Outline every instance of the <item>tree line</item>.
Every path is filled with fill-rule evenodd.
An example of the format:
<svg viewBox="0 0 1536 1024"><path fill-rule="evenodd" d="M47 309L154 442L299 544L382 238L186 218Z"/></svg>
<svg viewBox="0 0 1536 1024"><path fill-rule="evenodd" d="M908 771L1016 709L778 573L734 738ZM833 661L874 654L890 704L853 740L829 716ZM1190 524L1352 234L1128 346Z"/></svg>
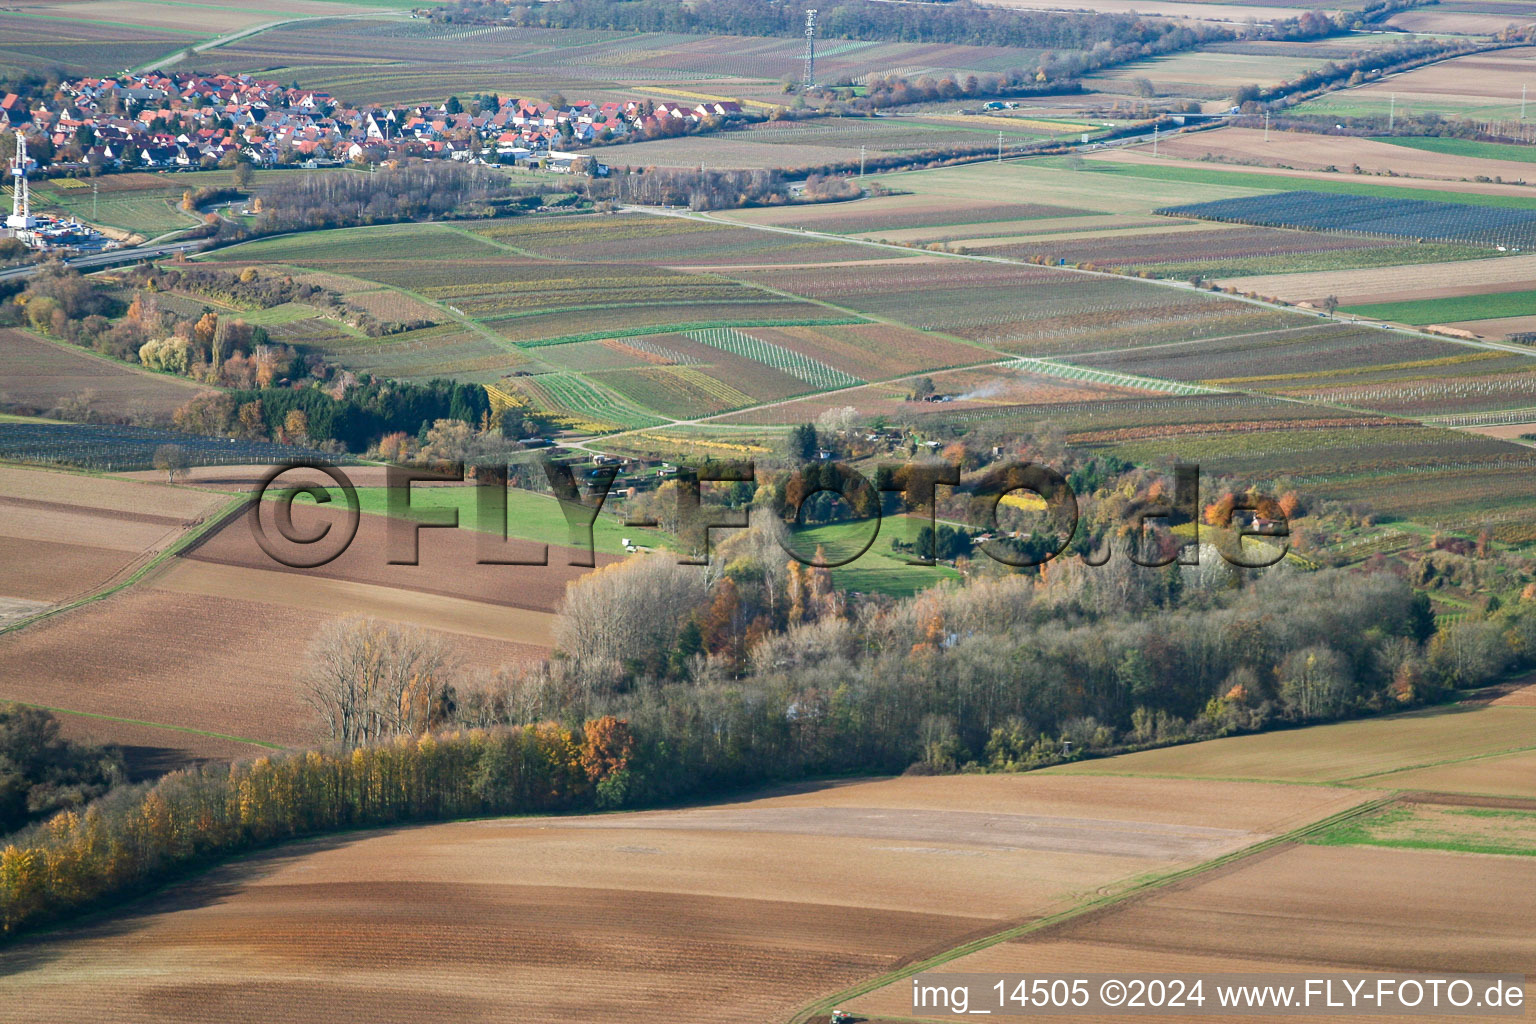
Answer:
<svg viewBox="0 0 1536 1024"><path fill-rule="evenodd" d="M547 183L518 183L503 172L487 166L444 160L410 160L368 172L322 172L284 176L281 183L258 187L261 210L249 226L230 220L221 221L217 236L226 243L269 234L340 227L444 219L470 219L509 215L540 205L543 195L553 190Z"/></svg>
<svg viewBox="0 0 1536 1024"><path fill-rule="evenodd" d="M316 387L241 389L206 393L193 398L174 413L175 428L193 434L276 441L363 453L390 434L405 433L425 441L429 431L441 421L455 421L474 427L485 427L490 419L490 404L483 387L447 379L413 382L369 378L338 393Z"/></svg>
<svg viewBox="0 0 1536 1024"><path fill-rule="evenodd" d="M624 801L633 740L624 722L605 718L570 727L552 723L490 731L458 731L401 738L373 746L296 753L174 772L151 784L122 787L82 809L67 810L11 838L0 854L0 932L8 936L76 911L136 895L214 861L296 837L360 827L495 814L544 813L614 806Z"/></svg>
<svg viewBox="0 0 1536 1024"><path fill-rule="evenodd" d="M869 3L862 0L828 0L818 4L817 34L825 38L1087 51L1102 44L1108 47L1153 45L1169 37L1191 38L1191 30L1177 24L1133 15L1020 12L959 0L945 2ZM756 0L706 0L684 5L665 0L565 0L558 4L466 0L433 9L432 20L450 23L501 22L525 27L722 35L800 37L804 31L805 4ZM1220 38L1231 38L1231 33L1217 30Z"/></svg>
<svg viewBox="0 0 1536 1024"><path fill-rule="evenodd" d="M81 806L123 781L125 769L121 755L116 749L79 744L60 737L58 720L48 711L19 704L0 704L0 836L66 808Z"/></svg>
<svg viewBox="0 0 1536 1024"><path fill-rule="evenodd" d="M432 652L408 640L369 645L379 625L344 626L316 639L341 654L316 670L315 701L330 700L317 678L372 680L369 699L351 704L365 730L337 727L335 747L169 774L152 785L121 787L13 836L0 854L0 925L8 936L102 901L126 898L227 856L289 839L348 828L472 816L646 806L780 781L841 772L1021 770L1095 754L1414 706L1536 662L1536 599L1435 630L1425 602L1393 573L1272 573L1241 584L1198 570L1065 566L1036 578L1011 573L857 610L796 562L771 570L757 561L771 549L761 530L742 535L720 573L646 557L585 577L561 611L561 652L550 664L450 686ZM784 613L783 630L764 630L743 648L747 604ZM649 651L693 651L665 666L647 662Z"/></svg>

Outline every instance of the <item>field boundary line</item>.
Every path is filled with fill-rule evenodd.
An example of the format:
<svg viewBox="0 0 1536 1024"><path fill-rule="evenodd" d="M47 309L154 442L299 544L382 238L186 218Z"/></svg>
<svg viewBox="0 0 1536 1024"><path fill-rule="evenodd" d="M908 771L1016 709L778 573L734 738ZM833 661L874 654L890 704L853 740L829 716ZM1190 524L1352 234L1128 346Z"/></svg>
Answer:
<svg viewBox="0 0 1536 1024"><path fill-rule="evenodd" d="M1279 847L1297 843L1315 833L1397 802L1397 794L1368 800L1314 822L1198 864L1144 880L1119 893L1101 897L1062 911L968 942L926 959L908 964L807 1005L789 1018L789 1024L808 1024L816 1015L828 1013L839 1004L967 955L1022 936L1046 930L1088 914L1131 901L1157 890Z"/></svg>
<svg viewBox="0 0 1536 1024"><path fill-rule="evenodd" d="M116 594L142 581L172 558L189 549L193 548L244 511L251 501L251 496L242 494L232 499L217 511L181 534L177 539L122 581L108 584L91 593L72 601L0 627L0 636L12 633L49 618L66 613Z"/></svg>

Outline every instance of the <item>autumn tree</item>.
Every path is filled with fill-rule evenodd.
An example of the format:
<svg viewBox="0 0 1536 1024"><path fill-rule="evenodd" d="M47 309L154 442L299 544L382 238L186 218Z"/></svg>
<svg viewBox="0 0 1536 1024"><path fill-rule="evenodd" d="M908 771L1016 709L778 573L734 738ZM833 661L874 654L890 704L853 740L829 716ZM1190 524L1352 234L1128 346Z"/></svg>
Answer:
<svg viewBox="0 0 1536 1024"><path fill-rule="evenodd" d="M331 738L348 747L426 731L443 712L448 694L450 667L447 649L439 638L424 631L369 619L351 617L332 621L318 631L310 646L304 699L318 713Z"/></svg>
<svg viewBox="0 0 1536 1024"><path fill-rule="evenodd" d="M174 483L177 475L184 472L189 464L187 453L181 446L173 444L165 444L157 447L153 455L153 465L155 469L167 472L168 483Z"/></svg>
<svg viewBox="0 0 1536 1024"><path fill-rule="evenodd" d="M705 574L696 566L678 565L674 556L658 554L631 558L602 567L568 584L555 625L556 646L569 658L579 673L592 680L615 671L627 662L638 663L661 659L675 647L682 625L702 603L707 591Z"/></svg>

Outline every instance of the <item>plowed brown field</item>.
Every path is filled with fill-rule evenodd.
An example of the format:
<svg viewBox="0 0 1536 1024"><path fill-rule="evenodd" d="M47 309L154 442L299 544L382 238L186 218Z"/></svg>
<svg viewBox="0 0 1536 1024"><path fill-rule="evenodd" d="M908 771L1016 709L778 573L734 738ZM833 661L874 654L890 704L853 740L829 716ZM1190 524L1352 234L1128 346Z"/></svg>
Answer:
<svg viewBox="0 0 1536 1024"><path fill-rule="evenodd" d="M306 650L317 628L347 607L336 605L330 614L256 601L167 591L143 585L0 637L0 698L161 726L159 746L180 752L188 759L227 757L231 741L252 740L281 745L313 744L321 740L309 708L303 703L301 676ZM445 637L464 668L494 669L528 655L529 647L456 634ZM92 729L99 738L138 745L144 741L116 733L104 720ZM251 757L261 752L258 746L244 745L240 753Z"/></svg>
<svg viewBox="0 0 1536 1024"><path fill-rule="evenodd" d="M1513 256L1478 260L1350 270L1261 275L1224 279L1219 284L1263 296L1318 303L1331 294L1346 306L1536 288L1536 256Z"/></svg>
<svg viewBox="0 0 1536 1024"><path fill-rule="evenodd" d="M1393 972L1534 973L1536 950L1529 941L1529 923L1536 910L1536 887L1530 886L1530 858L1364 847L1291 846L1207 873L1116 908L968 955L944 965L944 972L1072 973L1306 972L1322 975L1347 971ZM903 980L849 1004L864 1017L911 1017L911 987ZM1212 1017L1159 1015L1159 1021L1202 1021ZM1125 1016L1082 1016L1076 1021L1124 1020ZM1419 1022L1425 1017L1393 1016L1372 1018Z"/></svg>
<svg viewBox="0 0 1536 1024"><path fill-rule="evenodd" d="M1031 775L910 778L809 787L717 808L553 819L506 819L402 829L295 846L237 863L146 902L126 918L44 936L0 953L0 1021L54 1022L219 1020L277 1022L313 1019L319 1006L328 1022L441 1019L520 1022L615 1021L663 1024L684 1020L777 1021L814 998L917 957L1116 889L1147 871L1169 870L1363 798L1362 794L1315 787L1117 779L1082 780Z"/></svg>
<svg viewBox="0 0 1536 1024"><path fill-rule="evenodd" d="M90 408L115 417L144 413L165 418L205 389L189 380L144 371L64 344L42 340L17 329L0 329L0 392L7 404L44 413L63 400L91 392Z"/></svg>
<svg viewBox="0 0 1536 1024"><path fill-rule="evenodd" d="M176 540L187 527L217 509L227 498L219 494L67 473L0 466L0 597L55 603L79 597L122 578Z"/></svg>
<svg viewBox="0 0 1536 1024"><path fill-rule="evenodd" d="M1515 161L1470 157L1424 151L1363 138L1294 132L1271 132L1267 141L1263 129L1226 128L1167 139L1160 144L1160 152L1176 158L1200 160L1211 159L1317 171L1333 166L1347 171L1356 163L1364 172L1373 174L1391 170L1397 176L1453 180L1469 179L1479 175L1513 181L1536 177L1531 165ZM1393 82L1410 81L1413 75L1394 77Z"/></svg>
<svg viewBox="0 0 1536 1024"><path fill-rule="evenodd" d="M239 516L188 554L196 560L254 569L361 583L552 613L564 594L566 584L589 570L567 564L576 553L551 544L548 566L478 565L477 534L469 529L422 529L419 534L419 565L390 565L385 542L390 521L387 517L363 514L356 536L345 552L327 565L312 569L291 569L276 562L259 548L246 516ZM345 521L342 510L294 504L294 527L301 532L313 532L324 522L339 534ZM527 558L536 555L534 544L519 544L513 556ZM614 557L598 554L597 565L609 564ZM264 509L264 521L271 530L271 509Z"/></svg>

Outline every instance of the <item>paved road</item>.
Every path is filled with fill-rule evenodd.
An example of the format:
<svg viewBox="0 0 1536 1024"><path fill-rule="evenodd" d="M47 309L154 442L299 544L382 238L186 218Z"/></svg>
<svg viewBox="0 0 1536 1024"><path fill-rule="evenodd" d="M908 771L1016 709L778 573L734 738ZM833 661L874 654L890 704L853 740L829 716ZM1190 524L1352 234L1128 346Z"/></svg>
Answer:
<svg viewBox="0 0 1536 1024"><path fill-rule="evenodd" d="M174 242L156 245L125 248L71 258L67 265L72 268L86 270L169 255L181 251L195 251L206 247L209 243L205 240ZM0 270L0 281L28 277L38 272L40 268L36 263Z"/></svg>

